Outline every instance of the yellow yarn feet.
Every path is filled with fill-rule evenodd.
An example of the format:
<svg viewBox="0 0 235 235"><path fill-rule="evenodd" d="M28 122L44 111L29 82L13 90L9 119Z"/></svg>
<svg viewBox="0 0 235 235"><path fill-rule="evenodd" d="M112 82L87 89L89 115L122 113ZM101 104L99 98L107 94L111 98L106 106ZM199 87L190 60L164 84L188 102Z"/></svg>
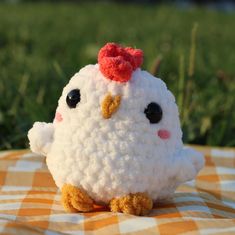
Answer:
<svg viewBox="0 0 235 235"><path fill-rule="evenodd" d="M153 206L153 202L151 198L149 197L147 193L137 193L135 194L130 194L126 196L119 198L115 198L110 201L110 205L111 211L116 212L122 212L127 214L140 215L145 215L151 210Z"/></svg>
<svg viewBox="0 0 235 235"><path fill-rule="evenodd" d="M62 188L62 203L66 211L71 212L88 212L93 210L93 201L85 191L77 187L73 186L69 184L65 184Z"/></svg>
<svg viewBox="0 0 235 235"><path fill-rule="evenodd" d="M111 211L116 212L122 212L127 214L140 215L145 215L151 210L153 206L153 200L149 197L147 193L137 193L135 194L131 194L119 198L115 198L110 201L110 207ZM89 196L83 189L73 186L69 184L65 184L62 188L62 203L66 211L71 212L88 212L94 210L93 200Z"/></svg>

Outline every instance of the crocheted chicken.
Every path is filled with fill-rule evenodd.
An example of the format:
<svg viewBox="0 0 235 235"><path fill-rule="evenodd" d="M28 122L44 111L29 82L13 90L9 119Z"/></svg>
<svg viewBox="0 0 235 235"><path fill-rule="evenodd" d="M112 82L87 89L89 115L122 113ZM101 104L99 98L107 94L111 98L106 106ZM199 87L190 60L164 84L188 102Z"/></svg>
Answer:
<svg viewBox="0 0 235 235"><path fill-rule="evenodd" d="M138 215L144 215L150 211L155 201L172 196L178 185L195 177L204 164L204 160L201 154L190 148L183 147L181 130L178 111L174 96L167 88L163 81L140 69L143 59L143 53L140 49L126 48L114 43L107 43L99 52L97 65L87 65L74 75L64 89L60 98L53 123L36 122L28 134L31 150L36 153L46 155L46 162L56 184L62 190L62 203L65 209L70 212L87 212L93 210L95 204L107 204L113 212L120 212Z"/></svg>

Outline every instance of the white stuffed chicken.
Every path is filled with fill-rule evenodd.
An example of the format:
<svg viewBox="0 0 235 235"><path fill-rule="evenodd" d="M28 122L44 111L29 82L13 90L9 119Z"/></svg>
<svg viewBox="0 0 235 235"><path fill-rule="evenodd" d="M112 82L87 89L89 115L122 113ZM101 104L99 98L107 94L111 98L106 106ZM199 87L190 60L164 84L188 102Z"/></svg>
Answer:
<svg viewBox="0 0 235 235"><path fill-rule="evenodd" d="M83 212L92 211L95 203L109 205L111 211L140 215L146 214L152 207L155 201L172 196L178 185L195 177L204 164L203 155L190 148L183 148L182 135L177 107L174 97L163 81L140 69L143 59L143 53L140 49L125 48L113 43L107 43L99 52L97 65L87 65L74 75L64 89L60 98L53 123L36 122L28 134L31 150L37 153L45 155L48 167L57 185L62 190L62 202L66 210L72 212Z"/></svg>

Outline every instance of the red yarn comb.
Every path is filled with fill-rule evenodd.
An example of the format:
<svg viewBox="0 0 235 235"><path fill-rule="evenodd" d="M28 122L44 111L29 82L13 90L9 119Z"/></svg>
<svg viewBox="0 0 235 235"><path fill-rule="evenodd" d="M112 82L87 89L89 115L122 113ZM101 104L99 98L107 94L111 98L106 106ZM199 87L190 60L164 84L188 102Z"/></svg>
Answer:
<svg viewBox="0 0 235 235"><path fill-rule="evenodd" d="M113 43L108 43L103 47L101 48L98 54L98 62L100 66L100 70L105 77L112 80L122 82L127 82L131 77L132 72L142 65L143 61L143 54L142 50L129 47L121 47L120 45Z"/></svg>

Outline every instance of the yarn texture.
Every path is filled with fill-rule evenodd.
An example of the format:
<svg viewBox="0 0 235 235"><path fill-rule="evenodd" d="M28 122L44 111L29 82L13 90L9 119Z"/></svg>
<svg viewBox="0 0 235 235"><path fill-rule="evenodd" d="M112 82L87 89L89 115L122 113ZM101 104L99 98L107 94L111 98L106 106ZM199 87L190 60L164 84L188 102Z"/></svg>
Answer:
<svg viewBox="0 0 235 235"><path fill-rule="evenodd" d="M87 65L74 75L65 87L59 100L54 121L48 124L36 122L28 134L31 150L46 156L46 162L57 186L62 190L65 208L70 208L69 211L87 211L92 210L91 202L103 204L110 204L111 210L134 214L144 214L152 207L152 203L160 199L171 197L178 185L195 177L204 164L204 158L200 153L190 148L183 147L181 130L178 110L173 94L167 89L166 85L162 80L139 68L142 63L142 51L130 48L122 49L119 45L108 44L99 53L99 63L94 65ZM113 59L119 56L129 63L131 68L126 70L130 76L129 80L124 74L124 79L110 79L110 75L104 70L103 58ZM162 119L157 123L150 123L145 114L146 107L153 102L157 103L162 109ZM75 108L69 107L66 102L68 92L79 88L80 94L80 99ZM85 210L70 209L71 199L76 205L76 200L80 202L83 194L84 196ZM110 57L110 51L106 52L107 47L114 50ZM123 200L127 202L130 206L123 205ZM136 206L136 200L143 207ZM123 73L117 73L119 78ZM115 64L114 69L118 70ZM135 203L133 208L133 199Z"/></svg>
<svg viewBox="0 0 235 235"><path fill-rule="evenodd" d="M121 98L121 96L120 95L116 96L113 98L111 94L108 94L104 99L102 102L102 114L104 118L111 118L112 114L116 112L120 104Z"/></svg>
<svg viewBox="0 0 235 235"><path fill-rule="evenodd" d="M143 54L142 50L128 47L124 48L117 44L113 43L108 43L99 51L98 58L98 62L100 66L100 71L104 74L106 78L116 81L121 82L127 82L131 77L132 72L138 68L139 67L140 67L143 62Z"/></svg>

